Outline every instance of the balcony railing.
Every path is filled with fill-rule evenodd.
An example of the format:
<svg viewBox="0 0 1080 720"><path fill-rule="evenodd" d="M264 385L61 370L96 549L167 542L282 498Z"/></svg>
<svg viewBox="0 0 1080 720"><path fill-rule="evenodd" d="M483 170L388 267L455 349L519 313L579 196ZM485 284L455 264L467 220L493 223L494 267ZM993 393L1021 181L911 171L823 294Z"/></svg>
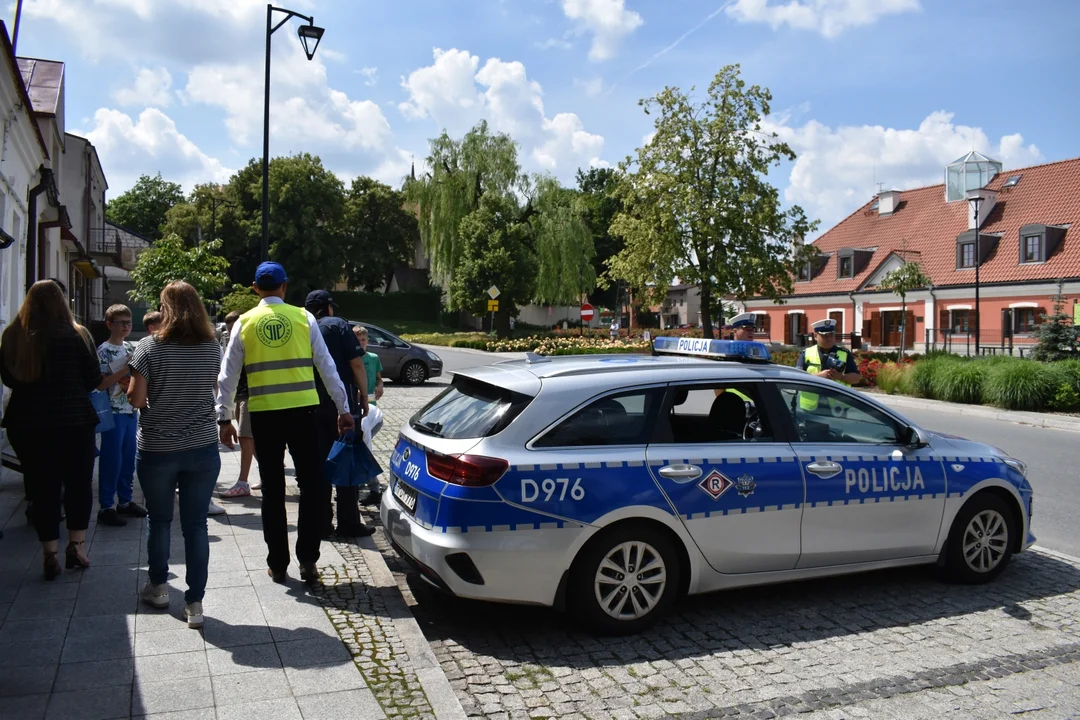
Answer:
<svg viewBox="0 0 1080 720"><path fill-rule="evenodd" d="M87 250L91 255L100 260L105 259L110 264L116 267L123 267L123 246L119 233L113 228L94 228L89 230L90 236L87 240Z"/></svg>

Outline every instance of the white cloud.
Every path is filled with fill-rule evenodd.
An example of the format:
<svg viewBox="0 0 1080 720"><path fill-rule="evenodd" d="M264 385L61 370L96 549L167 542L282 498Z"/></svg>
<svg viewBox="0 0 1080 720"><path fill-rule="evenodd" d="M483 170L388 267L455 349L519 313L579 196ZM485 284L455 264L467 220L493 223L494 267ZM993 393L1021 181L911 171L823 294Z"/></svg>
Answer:
<svg viewBox="0 0 1080 720"><path fill-rule="evenodd" d="M1045 159L1035 144L1026 144L1020 134L1005 135L995 146L981 128L953 124L953 113L938 110L926 117L916 129L899 129L865 125L831 128L813 120L799 127L788 126L788 118L774 117L763 123L764 129L776 132L797 154L784 195L787 202L801 205L812 218L820 219L822 232L868 201L876 191L874 177L888 188L900 190L941 183L945 166L975 148L1002 162L1006 168L1039 163Z"/></svg>
<svg viewBox="0 0 1080 720"><path fill-rule="evenodd" d="M319 56L336 63L343 63L347 61L348 57L345 53L328 48L319 48L317 52Z"/></svg>
<svg viewBox="0 0 1080 720"><path fill-rule="evenodd" d="M411 97L398 107L409 118L431 118L441 129L445 128L452 136L460 136L482 119L486 119L495 131L508 133L523 147L524 159L567 179L577 167L602 164L603 136L586 131L577 114L564 112L549 118L545 113L542 85L529 78L525 66L519 62L490 58L481 67L478 57L463 50L447 50L435 49L433 65L413 71L402 83Z"/></svg>
<svg viewBox="0 0 1080 720"><path fill-rule="evenodd" d="M542 50L559 49L568 49L572 47L572 43L563 38L550 38L544 41L534 43L535 47Z"/></svg>
<svg viewBox="0 0 1080 720"><path fill-rule="evenodd" d="M892 14L918 11L920 7L919 0L794 0L774 2L770 0L737 0L725 9L729 16L741 22L768 23L774 30L785 24L795 29L816 31L827 38L835 38L848 29L873 24L881 17Z"/></svg>
<svg viewBox="0 0 1080 720"><path fill-rule="evenodd" d="M644 23L640 13L625 8L625 0L562 0L562 8L566 17L575 22L578 32L592 33L593 39L589 54L591 60L598 61L609 59L615 55L622 39Z"/></svg>
<svg viewBox="0 0 1080 720"><path fill-rule="evenodd" d="M94 113L92 128L79 132L89 139L98 149L110 187L110 196L115 196L130 187L141 174L153 174L159 171L167 178L179 182L187 189L200 182L226 182L232 172L218 160L209 156L178 130L174 120L157 108L146 108L135 118L119 110L103 108Z"/></svg>
<svg viewBox="0 0 1080 720"><path fill-rule="evenodd" d="M377 84L378 80L378 67L364 67L354 72L361 75L365 78L364 83L365 85L370 86Z"/></svg>
<svg viewBox="0 0 1080 720"><path fill-rule="evenodd" d="M139 70L132 86L118 89L113 95L114 99L123 106L129 106L140 105L144 107L149 106L167 107L172 102L172 78L168 70L162 66L154 69L144 68Z"/></svg>
<svg viewBox="0 0 1080 720"><path fill-rule="evenodd" d="M574 86L583 90L587 96L591 98L599 95L603 92L604 84L602 78L595 78L587 80L582 80L574 78Z"/></svg>

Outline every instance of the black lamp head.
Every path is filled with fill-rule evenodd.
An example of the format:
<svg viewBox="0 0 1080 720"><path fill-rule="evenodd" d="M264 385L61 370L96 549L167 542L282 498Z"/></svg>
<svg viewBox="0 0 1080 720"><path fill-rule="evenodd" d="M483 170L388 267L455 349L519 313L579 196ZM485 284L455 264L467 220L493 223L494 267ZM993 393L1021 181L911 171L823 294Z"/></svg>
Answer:
<svg viewBox="0 0 1080 720"><path fill-rule="evenodd" d="M309 61L312 60L319 44L324 33L324 28L316 26L312 24L300 25L298 29L298 35L301 41Z"/></svg>

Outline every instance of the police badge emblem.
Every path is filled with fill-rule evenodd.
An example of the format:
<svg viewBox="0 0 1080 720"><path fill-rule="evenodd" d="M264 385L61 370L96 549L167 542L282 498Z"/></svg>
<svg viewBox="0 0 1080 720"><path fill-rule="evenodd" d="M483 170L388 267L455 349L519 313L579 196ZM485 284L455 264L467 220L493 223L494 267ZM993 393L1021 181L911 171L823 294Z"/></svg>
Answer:
<svg viewBox="0 0 1080 720"><path fill-rule="evenodd" d="M756 482L753 477L745 474L738 478L735 484L738 494L742 497L747 497L753 494L756 488Z"/></svg>

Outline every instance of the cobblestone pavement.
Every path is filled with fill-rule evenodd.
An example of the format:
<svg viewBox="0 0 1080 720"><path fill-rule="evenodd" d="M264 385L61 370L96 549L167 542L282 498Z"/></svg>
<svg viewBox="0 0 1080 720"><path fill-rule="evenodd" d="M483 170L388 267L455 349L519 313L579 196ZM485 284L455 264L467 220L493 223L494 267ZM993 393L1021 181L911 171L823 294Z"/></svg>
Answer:
<svg viewBox="0 0 1080 720"><path fill-rule="evenodd" d="M489 718L541 718L778 717L800 712L814 718L903 718L1080 717L1080 562L1037 549L1017 557L997 582L969 588L941 583L929 569L913 568L714 594L685 599L654 630L629 638L594 637L577 629L568 616L546 609L485 604L441 596L405 567L379 533L377 543L468 715ZM441 388L434 385L421 388L389 388L382 403L388 429L376 437L377 454L385 468L400 425Z"/></svg>

